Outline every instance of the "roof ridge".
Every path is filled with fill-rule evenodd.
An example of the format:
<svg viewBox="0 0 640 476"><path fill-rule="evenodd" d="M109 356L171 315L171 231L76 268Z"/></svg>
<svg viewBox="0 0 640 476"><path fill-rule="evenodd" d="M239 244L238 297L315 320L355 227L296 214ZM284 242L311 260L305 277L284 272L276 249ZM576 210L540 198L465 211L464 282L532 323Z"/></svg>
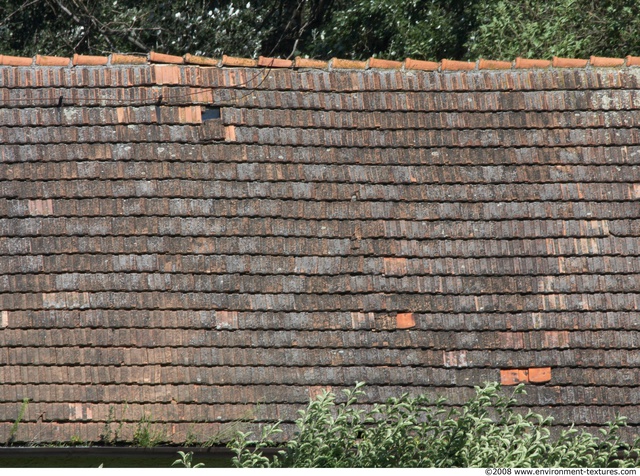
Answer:
<svg viewBox="0 0 640 476"><path fill-rule="evenodd" d="M346 69L367 70L371 69L378 70L466 71L491 70L566 68L614 68L640 66L640 57L628 55L624 58L617 58L592 56L588 59L554 57L550 60L518 57L512 61L493 60L482 58L472 62L444 59L437 61L418 60L407 57L404 61L389 60L372 57L365 61L333 58L329 61L297 57L293 60L261 56L257 59L230 56L224 55L220 59L189 54L182 56L169 55L152 51L146 55L113 53L108 56L98 56L74 54L71 58L55 56L38 55L31 57L0 55L0 66L55 66L60 67L158 64L187 65L214 67L282 68L339 70Z"/></svg>

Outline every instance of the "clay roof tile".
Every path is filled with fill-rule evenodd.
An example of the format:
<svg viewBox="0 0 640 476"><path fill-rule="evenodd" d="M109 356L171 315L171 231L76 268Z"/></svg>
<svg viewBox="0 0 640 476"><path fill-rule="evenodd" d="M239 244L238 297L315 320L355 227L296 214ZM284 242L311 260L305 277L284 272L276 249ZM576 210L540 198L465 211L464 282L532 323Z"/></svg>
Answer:
<svg viewBox="0 0 640 476"><path fill-rule="evenodd" d="M223 55L221 64L224 66L247 67L254 67L258 66L258 61L254 59L246 58L230 57L232 56Z"/></svg>
<svg viewBox="0 0 640 476"><path fill-rule="evenodd" d="M94 56L82 55L74 54L72 63L75 65L92 65L96 66L105 65L108 63L109 58L105 56Z"/></svg>
<svg viewBox="0 0 640 476"><path fill-rule="evenodd" d="M336 69L366 69L367 63L368 62L362 61L348 60L344 59L334 58L330 61L331 68Z"/></svg>
<svg viewBox="0 0 640 476"><path fill-rule="evenodd" d="M36 56L35 64L42 66L70 66L71 62L71 58L51 56L37 55Z"/></svg>
<svg viewBox="0 0 640 476"><path fill-rule="evenodd" d="M515 61L515 68L547 68L551 66L552 62L548 60L538 59L529 59L525 58L517 57Z"/></svg>
<svg viewBox="0 0 640 476"><path fill-rule="evenodd" d="M25 57L18 57L14 56L0 55L0 64L8 66L29 66L33 64L33 58Z"/></svg>
<svg viewBox="0 0 640 476"><path fill-rule="evenodd" d="M119 54L115 53L110 55L110 64L114 65L135 64L147 64L147 58L143 56L126 54Z"/></svg>
<svg viewBox="0 0 640 476"><path fill-rule="evenodd" d="M504 61L489 60L485 59L480 59L478 63L478 69L511 69L513 64L512 62Z"/></svg>
<svg viewBox="0 0 640 476"><path fill-rule="evenodd" d="M180 64L184 64L184 58L180 56L176 56L154 52L153 51L149 53L149 61L152 62L159 63Z"/></svg>
<svg viewBox="0 0 640 476"><path fill-rule="evenodd" d="M268 67L273 68L287 68L292 67L293 63L291 60L276 58L266 57L260 56L258 60L258 66Z"/></svg>
<svg viewBox="0 0 640 476"><path fill-rule="evenodd" d="M598 67L615 67L624 66L625 59L621 58L615 58L603 57L591 56L589 62L591 66Z"/></svg>
<svg viewBox="0 0 640 476"><path fill-rule="evenodd" d="M406 58L404 62L404 70L417 70L434 71L438 69L440 65L438 62L419 60L415 60L410 58Z"/></svg>
<svg viewBox="0 0 640 476"><path fill-rule="evenodd" d="M368 62L368 68L387 69L401 69L402 66L402 62L382 59L371 57Z"/></svg>
<svg viewBox="0 0 640 476"><path fill-rule="evenodd" d="M200 56L193 55L187 54L183 56L185 64L191 64L205 66L218 66L220 62L219 59Z"/></svg>
<svg viewBox="0 0 640 476"><path fill-rule="evenodd" d="M441 62L443 70L472 70L476 68L476 62L457 61L453 60L443 59Z"/></svg>
<svg viewBox="0 0 640 476"><path fill-rule="evenodd" d="M640 57L630 55L626 57L626 65L629 66L640 66Z"/></svg>
<svg viewBox="0 0 640 476"><path fill-rule="evenodd" d="M563 58L555 56L554 55L552 63L553 67L560 68L582 68L587 66L588 60L584 59L570 58Z"/></svg>
<svg viewBox="0 0 640 476"><path fill-rule="evenodd" d="M328 66L328 62L319 60L303 58L298 55L295 59L295 68L305 68L326 69Z"/></svg>

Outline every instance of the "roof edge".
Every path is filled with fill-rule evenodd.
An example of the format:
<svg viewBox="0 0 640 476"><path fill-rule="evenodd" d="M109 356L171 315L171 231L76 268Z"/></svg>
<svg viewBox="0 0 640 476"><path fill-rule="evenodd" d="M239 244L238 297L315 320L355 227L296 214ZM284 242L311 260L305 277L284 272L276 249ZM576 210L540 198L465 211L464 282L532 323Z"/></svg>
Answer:
<svg viewBox="0 0 640 476"><path fill-rule="evenodd" d="M188 54L181 56L170 55L152 51L146 55L112 53L108 56L79 55L75 53L71 58L40 55L27 57L0 55L0 66L22 67L27 66L58 67L144 65L159 64L182 65L193 65L205 67L229 67L287 69L360 70L433 71L460 71L529 69L560 68L619 68L640 66L640 57L628 55L624 58L616 58L592 56L588 59L554 57L550 60L543 59L517 58L512 61L493 60L482 58L474 62L443 59L439 61L430 61L407 58L403 61L381 59L373 57L365 61L334 58L328 61L298 57L294 60L261 56L257 59L235 57L224 55L220 58L213 58Z"/></svg>

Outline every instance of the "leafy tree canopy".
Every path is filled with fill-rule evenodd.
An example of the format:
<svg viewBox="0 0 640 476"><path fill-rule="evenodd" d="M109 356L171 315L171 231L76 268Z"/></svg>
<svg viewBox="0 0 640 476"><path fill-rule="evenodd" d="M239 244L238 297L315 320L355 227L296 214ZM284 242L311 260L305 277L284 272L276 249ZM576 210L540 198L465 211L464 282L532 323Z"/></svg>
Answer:
<svg viewBox="0 0 640 476"><path fill-rule="evenodd" d="M640 37L635 33L640 25L640 4L635 0L216 0L163 0L144 2L137 0L0 0L0 53L21 55L46 54L68 56L73 53L96 54L155 51L181 55L187 53L218 57L224 54L247 57L260 55L287 57L298 55L329 59L334 56L357 59L375 56L392 59L412 58L438 60L442 58L475 60L480 57L509 60L518 56L544 58L552 56L583 57L598 55L621 57L628 54L640 54Z"/></svg>

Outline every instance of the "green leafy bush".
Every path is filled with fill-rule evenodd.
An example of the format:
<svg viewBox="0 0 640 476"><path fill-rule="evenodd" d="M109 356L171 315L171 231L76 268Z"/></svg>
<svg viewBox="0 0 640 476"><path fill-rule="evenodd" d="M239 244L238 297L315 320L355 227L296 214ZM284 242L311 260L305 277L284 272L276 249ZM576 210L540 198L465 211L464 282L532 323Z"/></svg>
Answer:
<svg viewBox="0 0 640 476"><path fill-rule="evenodd" d="M411 397L406 394L365 410L358 406L358 398L364 394L363 383L357 383L354 389L345 391L346 401L336 405L334 394L325 392L309 404L296 421L297 433L273 459L263 455L263 448L275 446L272 437L281 431L278 424L263 426L261 438L252 442L249 433L239 433L228 445L236 453L232 463L237 467L625 467L634 466L638 440L630 447L623 443L618 434L619 428L625 424L624 418L618 417L596 436L572 428L553 438L549 429L552 418L529 412L525 416L515 411L516 395L525 393L523 385L516 387L512 395L506 396L497 382L476 388L476 395L459 409L447 407L443 398L433 402L424 396Z"/></svg>

